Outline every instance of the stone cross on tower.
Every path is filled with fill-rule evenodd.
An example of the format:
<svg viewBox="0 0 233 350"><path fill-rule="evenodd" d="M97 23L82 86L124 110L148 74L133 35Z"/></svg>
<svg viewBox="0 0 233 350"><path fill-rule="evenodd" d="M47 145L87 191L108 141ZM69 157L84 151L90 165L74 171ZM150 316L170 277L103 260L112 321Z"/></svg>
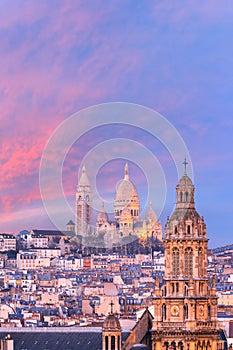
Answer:
<svg viewBox="0 0 233 350"><path fill-rule="evenodd" d="M111 314L113 314L113 308L114 304L112 300L110 304L111 308Z"/></svg>
<svg viewBox="0 0 233 350"><path fill-rule="evenodd" d="M184 165L184 174L186 177L187 173L187 167L188 163L186 159L186 156L183 163Z"/></svg>

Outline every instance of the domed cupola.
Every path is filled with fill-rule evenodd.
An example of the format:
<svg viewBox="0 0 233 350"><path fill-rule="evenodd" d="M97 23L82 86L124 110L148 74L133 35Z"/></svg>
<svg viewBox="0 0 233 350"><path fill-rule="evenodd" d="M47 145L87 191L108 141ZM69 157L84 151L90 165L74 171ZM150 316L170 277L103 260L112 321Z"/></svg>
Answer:
<svg viewBox="0 0 233 350"><path fill-rule="evenodd" d="M115 199L114 208L115 218L118 222L120 218L123 210L127 206L130 210L131 215L134 220L138 220L139 218L139 208L140 206L138 194L137 190L135 186L131 181L129 177L128 164L125 165L124 179L120 181L117 187L116 195Z"/></svg>
<svg viewBox="0 0 233 350"><path fill-rule="evenodd" d="M176 205L175 210L172 215L168 220L165 227L165 237L172 237L176 238L177 236L181 237L185 236L190 238L195 236L204 237L206 234L206 226L203 218L201 218L195 208L194 193L194 186L192 181L186 172L186 167L187 163L185 159L184 166L185 164L184 174L179 181L176 187Z"/></svg>
<svg viewBox="0 0 233 350"><path fill-rule="evenodd" d="M179 209L183 209L194 208L194 186L191 179L190 178L187 174L186 169L187 163L185 158L184 164L185 166L184 170L184 174L179 181L177 186L176 187L176 208Z"/></svg>
<svg viewBox="0 0 233 350"><path fill-rule="evenodd" d="M107 331L117 330L121 330L121 328L119 320L113 313L110 313L105 320L103 324L103 330L109 330Z"/></svg>

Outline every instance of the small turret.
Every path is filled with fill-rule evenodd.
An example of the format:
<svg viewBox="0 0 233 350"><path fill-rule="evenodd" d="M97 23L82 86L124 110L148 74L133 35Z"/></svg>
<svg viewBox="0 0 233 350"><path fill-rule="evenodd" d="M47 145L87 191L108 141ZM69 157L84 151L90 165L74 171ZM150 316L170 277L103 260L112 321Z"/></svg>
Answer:
<svg viewBox="0 0 233 350"><path fill-rule="evenodd" d="M113 302L111 302L111 311L109 315L106 318L103 324L102 331L102 350L111 349L121 350L122 348L122 329L118 318L114 315L113 310Z"/></svg>

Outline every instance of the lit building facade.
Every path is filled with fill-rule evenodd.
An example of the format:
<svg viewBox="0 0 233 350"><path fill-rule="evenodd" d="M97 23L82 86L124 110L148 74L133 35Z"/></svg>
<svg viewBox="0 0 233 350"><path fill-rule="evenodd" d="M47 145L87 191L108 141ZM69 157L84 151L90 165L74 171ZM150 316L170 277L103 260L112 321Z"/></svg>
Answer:
<svg viewBox="0 0 233 350"><path fill-rule="evenodd" d="M194 201L194 187L192 181L185 173L180 180L176 188L176 207L172 215L168 220L165 227L165 236L163 241L165 250L165 276L162 288L157 280L154 298L154 316L152 332L152 350L158 350L162 349L167 350L175 349L180 350L199 350L203 349L208 350L218 350L223 349L224 344L220 339L220 331L217 319L217 298L214 279L209 283L207 275L207 246L208 240L206 236L206 226L203 218L196 212Z"/></svg>

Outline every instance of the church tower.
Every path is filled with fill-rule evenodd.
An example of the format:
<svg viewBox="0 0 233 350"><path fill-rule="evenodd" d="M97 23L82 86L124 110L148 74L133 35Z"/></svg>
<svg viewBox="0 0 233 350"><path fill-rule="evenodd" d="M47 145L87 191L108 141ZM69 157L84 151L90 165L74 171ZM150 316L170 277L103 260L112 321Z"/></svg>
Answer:
<svg viewBox="0 0 233 350"><path fill-rule="evenodd" d="M163 240L165 251L165 274L163 286L159 286L159 281L157 281L154 296L154 312L155 316L153 321L152 336L152 350L158 350L162 349L167 350L218 350L223 349L224 344L220 340L220 332L217 320L217 299L214 279L209 283L207 276L207 246L208 240L206 236L206 226L203 218L197 212L195 208L194 197L194 186L191 180L186 173L186 160L185 163L185 171L176 188L176 206L172 215L167 221L165 228L165 236Z"/></svg>
<svg viewBox="0 0 233 350"><path fill-rule="evenodd" d="M80 179L78 183L76 194L76 233L79 234L85 235L91 231L91 227L93 224L93 209L92 205L93 195L88 177L87 176L86 170L85 166L83 166L81 175Z"/></svg>
<svg viewBox="0 0 233 350"><path fill-rule="evenodd" d="M157 222L157 217L155 212L153 209L152 205L152 201L150 201L150 204L148 212L147 212L145 220L146 220L147 230L147 236L149 237L153 237L153 239L157 240L162 241L162 223L158 221Z"/></svg>
<svg viewBox="0 0 233 350"><path fill-rule="evenodd" d="M114 315L113 310L113 302L111 302L111 311L110 313L105 320L103 324L102 331L102 350L122 350L122 329L118 318Z"/></svg>
<svg viewBox="0 0 233 350"><path fill-rule="evenodd" d="M98 214L96 221L96 227L98 228L105 224L109 222L109 220L107 212L105 211L104 202L102 202L101 210Z"/></svg>

